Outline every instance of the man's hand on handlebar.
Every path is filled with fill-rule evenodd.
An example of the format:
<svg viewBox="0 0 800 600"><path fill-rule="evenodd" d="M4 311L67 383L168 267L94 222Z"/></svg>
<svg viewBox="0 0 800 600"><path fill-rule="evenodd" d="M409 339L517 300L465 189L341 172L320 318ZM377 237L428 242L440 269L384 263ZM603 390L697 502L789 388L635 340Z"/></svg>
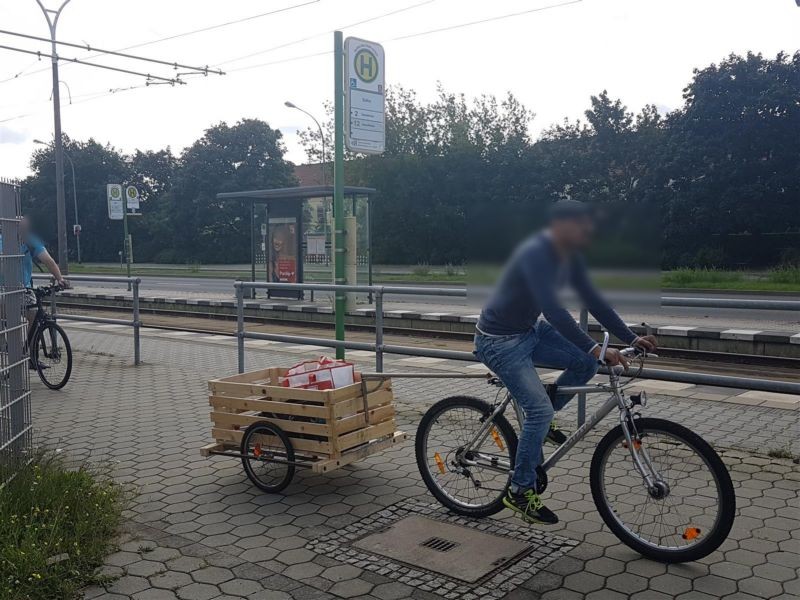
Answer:
<svg viewBox="0 0 800 600"><path fill-rule="evenodd" d="M604 359L606 365L611 367L621 365L627 370L629 362L626 356L618 350L611 348L606 348ZM601 347L597 346L592 353L596 358L600 359Z"/></svg>
<svg viewBox="0 0 800 600"><path fill-rule="evenodd" d="M633 341L632 345L648 353L653 352L657 349L657 338L653 335L646 335L644 336L639 336Z"/></svg>

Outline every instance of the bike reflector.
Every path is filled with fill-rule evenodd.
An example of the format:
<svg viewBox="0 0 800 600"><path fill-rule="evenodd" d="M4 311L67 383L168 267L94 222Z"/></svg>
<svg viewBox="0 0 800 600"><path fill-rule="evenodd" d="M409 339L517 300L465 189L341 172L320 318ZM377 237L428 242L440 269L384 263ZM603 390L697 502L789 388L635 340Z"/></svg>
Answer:
<svg viewBox="0 0 800 600"><path fill-rule="evenodd" d="M438 468L441 474L445 474L445 465L443 460L438 452L434 453L434 458Z"/></svg>
<svg viewBox="0 0 800 600"><path fill-rule="evenodd" d="M682 535L682 539L689 541L696 539L700 535L701 531L699 528L693 527L689 527L685 529Z"/></svg>
<svg viewBox="0 0 800 600"><path fill-rule="evenodd" d="M258 444L255 444L253 449L253 453L256 458L260 457L262 453L260 444L256 443Z"/></svg>
<svg viewBox="0 0 800 600"><path fill-rule="evenodd" d="M495 427L491 429L491 434L494 440L494 441L500 450L503 451L504 449L504 445L502 440Z"/></svg>

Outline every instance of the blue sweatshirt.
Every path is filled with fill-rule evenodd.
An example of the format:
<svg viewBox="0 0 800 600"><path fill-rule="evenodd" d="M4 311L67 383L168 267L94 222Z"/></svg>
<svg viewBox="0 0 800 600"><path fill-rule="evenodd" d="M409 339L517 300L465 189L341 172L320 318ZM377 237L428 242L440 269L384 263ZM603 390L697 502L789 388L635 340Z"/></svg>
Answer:
<svg viewBox="0 0 800 600"><path fill-rule="evenodd" d="M549 235L540 232L529 238L519 246L509 261L497 287L480 315L478 326L480 332L490 335L513 335L525 333L532 329L541 315L568 340L586 352L590 352L597 343L587 334L582 331L572 316L558 301L557 291L563 284L570 283L590 313L614 335L625 343L630 344L637 337L600 295L589 279L584 261L578 255L565 262L559 257Z"/></svg>

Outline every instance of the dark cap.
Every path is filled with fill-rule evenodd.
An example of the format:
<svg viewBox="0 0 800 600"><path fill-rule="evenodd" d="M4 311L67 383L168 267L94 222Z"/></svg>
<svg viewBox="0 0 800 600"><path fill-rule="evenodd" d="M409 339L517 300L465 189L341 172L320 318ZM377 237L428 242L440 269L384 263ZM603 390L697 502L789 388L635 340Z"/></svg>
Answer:
<svg viewBox="0 0 800 600"><path fill-rule="evenodd" d="M549 215L551 221L570 219L574 219L586 216L590 217L594 216L594 210L592 206L581 201L570 199L564 199L558 201L551 205Z"/></svg>

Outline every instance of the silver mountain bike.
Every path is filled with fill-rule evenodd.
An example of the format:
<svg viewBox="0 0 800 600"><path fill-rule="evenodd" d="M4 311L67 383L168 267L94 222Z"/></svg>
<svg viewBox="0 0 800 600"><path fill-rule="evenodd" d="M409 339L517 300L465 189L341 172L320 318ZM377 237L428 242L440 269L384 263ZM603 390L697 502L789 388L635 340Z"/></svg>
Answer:
<svg viewBox="0 0 800 600"><path fill-rule="evenodd" d="M662 419L643 417L641 413L648 403L645 391L627 396L625 392L641 373L647 354L637 348L626 348L621 352L639 368L628 377L620 367L609 369L608 383L558 388L559 394L606 393L609 399L593 415L547 458L537 472L537 489L541 494L547 488L547 473L590 431L616 409L619 423L602 438L594 452L589 472L591 493L596 507L607 526L621 541L643 555L662 562L683 562L697 560L716 550L728 536L735 517L735 494L729 473L719 456L707 442L684 426ZM510 482L517 448L517 433L503 413L511 405L519 424L525 420L523 411L498 378L490 377L488 381L499 389L494 405L474 397L454 396L439 401L428 410L419 424L416 440L416 459L424 482L435 498L454 513L483 518L504 509L502 501ZM602 363L610 339L606 333L599 358Z"/></svg>

